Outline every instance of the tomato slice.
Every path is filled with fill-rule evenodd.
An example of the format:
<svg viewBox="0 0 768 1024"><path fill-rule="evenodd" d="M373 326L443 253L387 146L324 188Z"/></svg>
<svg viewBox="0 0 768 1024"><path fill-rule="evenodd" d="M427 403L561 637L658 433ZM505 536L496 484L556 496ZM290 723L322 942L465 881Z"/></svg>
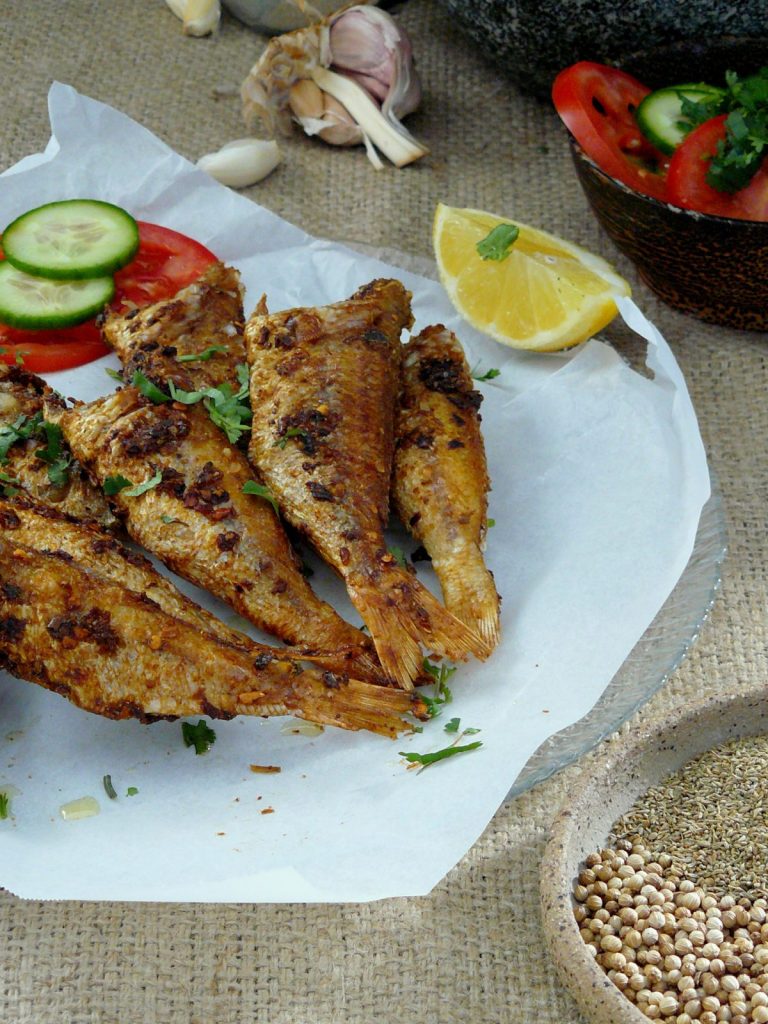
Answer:
<svg viewBox="0 0 768 1024"><path fill-rule="evenodd" d="M708 184L706 177L710 162L716 151L718 143L725 138L727 114L721 114L700 125L689 134L673 155L668 171L668 201L673 204L715 216L761 221L768 221L768 158L746 188L732 194L718 191Z"/></svg>
<svg viewBox="0 0 768 1024"><path fill-rule="evenodd" d="M217 258L205 246L180 233L156 224L138 221L140 243L136 258L115 274L116 293L110 307L118 310L124 302L144 305L170 298L180 289L193 282ZM101 357L110 351L102 342L100 332L93 319L76 326L62 329L28 330L17 329L0 323L0 362L9 363L19 362L32 372L50 372L76 367Z"/></svg>
<svg viewBox="0 0 768 1024"><path fill-rule="evenodd" d="M652 91L631 76L615 68L593 62L581 61L560 72L553 83L552 98L557 112L582 149L602 170L635 190L662 200L666 199L665 171L669 159L647 140L637 125L635 112L641 101Z"/></svg>

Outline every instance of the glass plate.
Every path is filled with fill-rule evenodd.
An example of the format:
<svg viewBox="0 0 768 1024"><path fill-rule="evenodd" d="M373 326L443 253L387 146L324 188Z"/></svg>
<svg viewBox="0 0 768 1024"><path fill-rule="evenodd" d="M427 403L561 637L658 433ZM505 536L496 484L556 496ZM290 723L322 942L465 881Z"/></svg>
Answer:
<svg viewBox="0 0 768 1024"><path fill-rule="evenodd" d="M712 496L703 509L691 557L677 584L647 630L635 646L598 701L586 716L545 740L531 757L517 778L508 795L514 797L577 759L615 731L658 690L682 661L694 643L714 603L721 581L721 571L728 546L724 512L717 481L712 479ZM346 245L364 254L435 280L437 276L436 267L432 260L390 248L377 248L364 243L345 241Z"/></svg>

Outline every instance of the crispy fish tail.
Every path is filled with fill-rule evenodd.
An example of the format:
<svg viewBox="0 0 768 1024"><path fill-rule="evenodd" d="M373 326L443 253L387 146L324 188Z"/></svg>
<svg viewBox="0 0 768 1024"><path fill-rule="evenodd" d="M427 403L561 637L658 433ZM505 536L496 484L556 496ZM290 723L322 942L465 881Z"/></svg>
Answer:
<svg viewBox="0 0 768 1024"><path fill-rule="evenodd" d="M382 665L405 690L412 690L414 681L422 672L423 656L422 645L432 652L455 661L463 661L479 646L479 640L470 627L450 613L413 575L393 563L377 580L351 574L346 580L351 599L367 624Z"/></svg>
<svg viewBox="0 0 768 1024"><path fill-rule="evenodd" d="M461 568L454 565L446 566L439 577L446 605L454 614L471 628L482 643L473 652L478 657L485 660L498 644L500 639L499 600L491 574L487 570L482 553L477 545L468 545L462 552Z"/></svg>

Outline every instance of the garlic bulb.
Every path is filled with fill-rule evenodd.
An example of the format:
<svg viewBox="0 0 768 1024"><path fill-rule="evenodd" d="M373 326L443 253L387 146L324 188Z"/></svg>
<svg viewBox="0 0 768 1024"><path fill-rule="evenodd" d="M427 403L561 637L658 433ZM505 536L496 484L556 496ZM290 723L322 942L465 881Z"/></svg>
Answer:
<svg viewBox="0 0 768 1024"><path fill-rule="evenodd" d="M227 143L217 152L205 155L197 161L197 166L221 183L233 188L242 188L256 183L268 175L279 163L282 157L276 142L251 138L243 138Z"/></svg>
<svg viewBox="0 0 768 1024"><path fill-rule="evenodd" d="M184 34L194 36L205 36L215 31L219 24L221 12L220 5L220 0L165 0L168 6L178 18L182 20Z"/></svg>
<svg viewBox="0 0 768 1024"><path fill-rule="evenodd" d="M338 146L364 142L371 160L377 168L383 167L378 150L400 168L423 156L429 151L414 139L398 120L416 108L421 98L421 88L407 35L384 10L357 4L313 25L272 39L258 63L252 69L241 90L246 120L262 117L271 130L290 131L292 115L308 133Z"/></svg>

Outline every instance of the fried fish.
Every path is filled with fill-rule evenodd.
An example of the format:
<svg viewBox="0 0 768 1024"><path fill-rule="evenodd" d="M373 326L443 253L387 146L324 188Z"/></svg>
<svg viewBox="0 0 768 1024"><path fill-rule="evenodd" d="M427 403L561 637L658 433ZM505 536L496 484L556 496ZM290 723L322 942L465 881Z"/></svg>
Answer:
<svg viewBox="0 0 768 1024"><path fill-rule="evenodd" d="M482 641L473 650L478 657L485 659L499 642L499 599L492 576L485 565L483 555L487 525L487 495L490 485L480 425L481 394L475 390L462 347L453 333L440 325L430 327L410 339L403 352L402 388L396 423L396 439L392 493L394 506L402 521L428 552L442 588L446 607L473 630Z"/></svg>
<svg viewBox="0 0 768 1024"><path fill-rule="evenodd" d="M321 308L296 308L269 316L262 303L246 325L245 337L251 376L251 404L254 411L249 452L252 461L275 496L286 519L307 536L324 559L342 575L352 601L368 627L383 667L401 685L409 688L422 671L422 643L430 650L455 660L464 659L478 642L471 629L451 615L387 549L383 532L388 516L395 404L400 368L400 333L411 324L410 295L397 280L376 280L358 290L349 300Z"/></svg>
<svg viewBox="0 0 768 1024"><path fill-rule="evenodd" d="M0 499L0 668L63 695L84 709L111 718L135 717L145 721L199 714L222 718L245 714L264 716L291 714L321 723L354 729L361 728L393 736L408 728L399 716L412 707L405 693L304 667L275 650L213 625L205 612L173 589L146 560L124 549L114 538L20 495L14 499Z"/></svg>
<svg viewBox="0 0 768 1024"><path fill-rule="evenodd" d="M44 421L44 404L49 403L52 408L63 408L63 402L42 379L17 366L0 365L0 489L7 491L22 488L31 495L79 518L97 521L106 528L115 525L115 520L101 491L92 485L79 463L72 459L68 449L61 442L61 431L54 425Z"/></svg>
<svg viewBox="0 0 768 1024"><path fill-rule="evenodd" d="M337 671L378 682L385 681L369 640L314 594L301 571L301 566L268 498L242 492L254 475L244 454L228 443L201 405L153 404L135 388L129 386L107 397L54 414L73 452L102 486L113 492L111 501L133 539L163 561L171 570L222 599L248 620L303 652L326 653L325 662Z"/></svg>

